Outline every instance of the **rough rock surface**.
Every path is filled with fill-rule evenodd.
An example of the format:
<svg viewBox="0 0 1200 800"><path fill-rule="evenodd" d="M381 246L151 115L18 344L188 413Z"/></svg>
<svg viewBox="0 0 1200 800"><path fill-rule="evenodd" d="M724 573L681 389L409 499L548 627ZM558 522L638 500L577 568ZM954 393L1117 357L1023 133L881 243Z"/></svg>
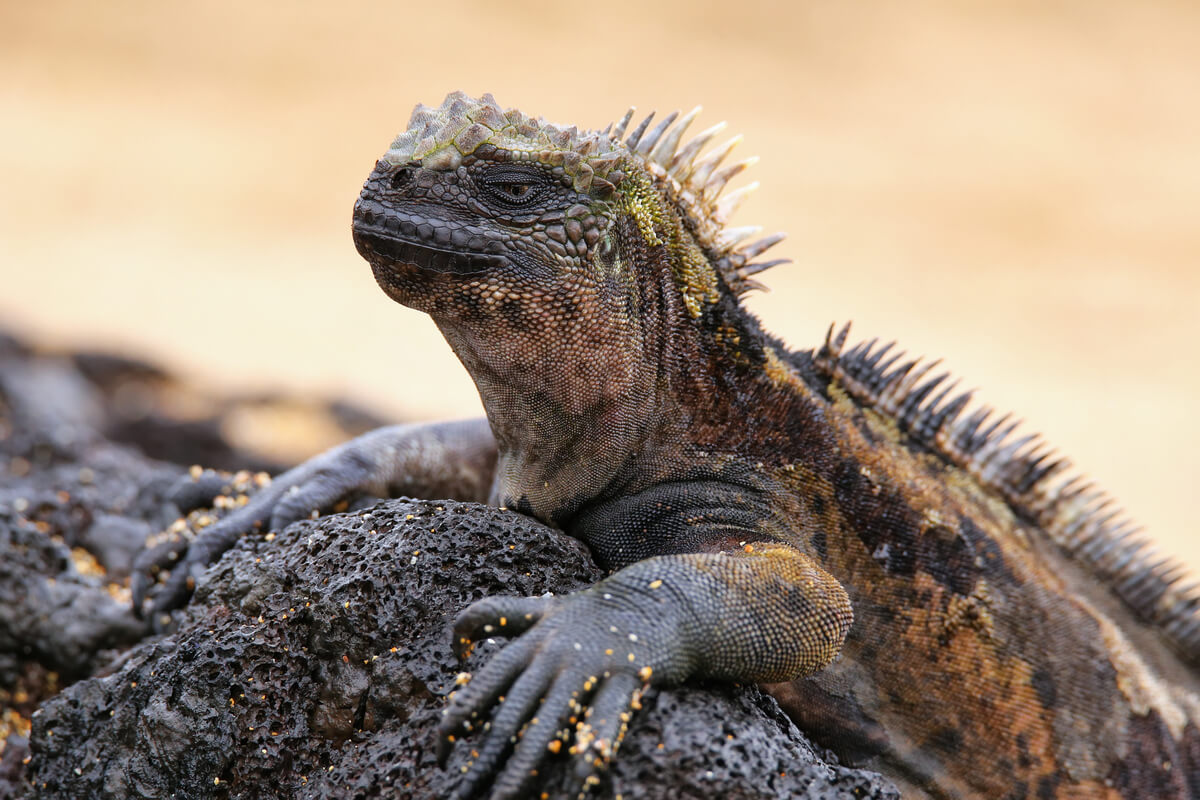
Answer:
<svg viewBox="0 0 1200 800"><path fill-rule="evenodd" d="M460 669L477 669L502 643L484 643L463 667L451 656L448 623L460 608L485 595L572 591L601 577L580 543L517 514L470 504L398 500L367 509L296 524L270 537L247 538L207 573L172 635L156 637L129 614L124 580L135 548L178 516L172 489L185 471L107 441L97 389L67 361L48 363L0 346L0 710L34 722L28 739L13 733L0 757L0 798L305 798L442 797L454 786L464 755L460 747L446 772L434 764L434 731L445 696ZM663 798L896 797L878 776L825 762L770 699L756 689L713 684L647 695L610 774L594 796ZM549 777L551 797L565 774L562 758ZM49 389L58 399L53 409L42 400Z"/></svg>

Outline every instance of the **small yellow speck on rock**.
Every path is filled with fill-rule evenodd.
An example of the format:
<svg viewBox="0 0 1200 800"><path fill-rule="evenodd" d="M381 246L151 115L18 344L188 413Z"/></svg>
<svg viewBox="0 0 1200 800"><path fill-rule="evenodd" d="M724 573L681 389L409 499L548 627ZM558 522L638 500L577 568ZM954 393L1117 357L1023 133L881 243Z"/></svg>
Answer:
<svg viewBox="0 0 1200 800"><path fill-rule="evenodd" d="M650 582L649 587L652 590L660 588L663 584L663 582L660 578Z"/></svg>

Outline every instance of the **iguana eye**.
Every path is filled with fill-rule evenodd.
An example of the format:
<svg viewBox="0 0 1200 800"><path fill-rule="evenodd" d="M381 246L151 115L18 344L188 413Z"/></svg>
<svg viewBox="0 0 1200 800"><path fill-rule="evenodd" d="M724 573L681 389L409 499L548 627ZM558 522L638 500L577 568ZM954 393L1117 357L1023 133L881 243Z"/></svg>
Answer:
<svg viewBox="0 0 1200 800"><path fill-rule="evenodd" d="M488 195L502 205L516 207L528 205L541 196L547 185L547 177L538 170L520 167L502 167L489 171L481 182Z"/></svg>
<svg viewBox="0 0 1200 800"><path fill-rule="evenodd" d="M497 186L498 190L504 194L509 198L515 200L522 200L529 194L533 187L527 183L504 183Z"/></svg>

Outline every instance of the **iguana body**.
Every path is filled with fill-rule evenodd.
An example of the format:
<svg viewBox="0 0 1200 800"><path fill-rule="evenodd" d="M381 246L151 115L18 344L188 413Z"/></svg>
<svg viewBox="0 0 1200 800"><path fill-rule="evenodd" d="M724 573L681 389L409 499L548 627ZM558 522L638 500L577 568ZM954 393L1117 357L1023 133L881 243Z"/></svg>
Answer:
<svg viewBox="0 0 1200 800"><path fill-rule="evenodd" d="M844 348L845 330L817 352L788 352L737 301L764 265L751 262L779 237L743 245L746 231L724 227L733 204L715 198L742 165L716 170L728 148L696 158L715 130L679 146L692 115L628 133L629 115L612 130L579 133L455 93L438 109L421 107L368 179L354 213L355 242L389 296L431 315L478 385L488 422L383 429L285 474L262 498L200 537L158 599L162 609L186 596L185 580L255 522L277 525L353 491L448 494L500 504L537 517L583 539L612 576L583 593L562 598L490 598L467 608L454 627L460 650L488 634L522 634L455 695L444 726L445 749L495 707L489 728L475 735L464 795L496 776L493 797L522 796L549 750L572 749L584 774L610 758L642 688L703 676L764 683L805 730L846 757L881 769L917 797L1200 798L1200 600L1104 510L1103 498L1059 477L1064 465L948 392L911 362L884 361L887 348Z"/></svg>

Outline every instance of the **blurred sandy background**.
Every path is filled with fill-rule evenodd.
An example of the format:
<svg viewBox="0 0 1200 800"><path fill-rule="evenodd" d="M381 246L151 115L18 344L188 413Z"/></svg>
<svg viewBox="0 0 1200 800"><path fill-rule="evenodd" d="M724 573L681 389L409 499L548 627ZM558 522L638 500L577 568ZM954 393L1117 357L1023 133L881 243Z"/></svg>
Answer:
<svg viewBox="0 0 1200 800"><path fill-rule="evenodd" d="M396 418L420 419L477 413L473 387L429 321L383 297L348 236L351 205L364 178L417 101L435 104L451 89L495 93L500 102L559 121L600 128L632 103L646 110L706 105L702 126L722 118L747 137L742 154L763 157L751 176L763 186L743 207L738 221L792 234L778 249L797 262L767 275L774 291L751 301L768 326L796 346L816 345L831 321L854 319L858 335L895 337L912 351L940 357L988 402L1017 412L1113 494L1169 549L1200 567L1194 508L1200 474L1200 425L1192 412L1200 383L1200 5L1193 2L956 3L949 2L782 4L745 0L720 6L562 3L210 2L8 3L0 3L0 324L43 344L106 347L155 359L225 390L267 387L353 398Z"/></svg>

